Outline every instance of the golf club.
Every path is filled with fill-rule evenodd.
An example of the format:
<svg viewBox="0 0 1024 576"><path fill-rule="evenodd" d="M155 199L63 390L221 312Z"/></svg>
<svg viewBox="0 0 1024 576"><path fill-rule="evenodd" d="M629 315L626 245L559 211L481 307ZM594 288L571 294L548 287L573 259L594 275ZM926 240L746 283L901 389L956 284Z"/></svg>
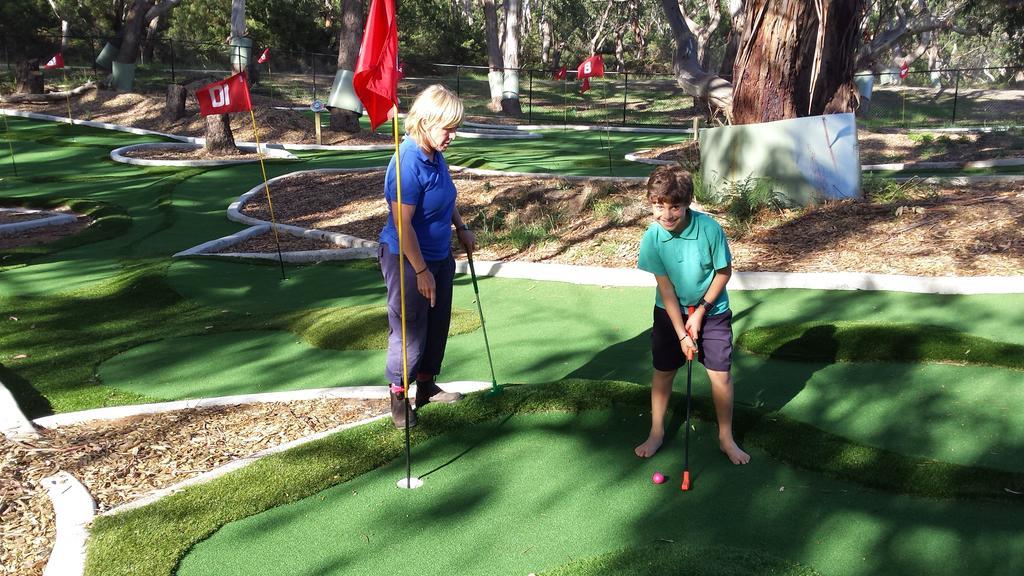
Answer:
<svg viewBox="0 0 1024 576"><path fill-rule="evenodd" d="M483 316L473 258L471 253L467 253L467 257L474 291L482 328L489 365L492 378L492 388L486 395L495 395L501 393L501 388L497 385L494 369L486 328L486 324Z"/></svg>
<svg viewBox="0 0 1024 576"><path fill-rule="evenodd" d="M688 462L691 402L692 368L693 354L693 350L688 350L686 355L687 361L686 408L684 442L684 470L682 474L682 478L681 491L690 491L691 485ZM695 310L693 306L687 307L687 318L691 317ZM693 343L696 345L696 338Z"/></svg>

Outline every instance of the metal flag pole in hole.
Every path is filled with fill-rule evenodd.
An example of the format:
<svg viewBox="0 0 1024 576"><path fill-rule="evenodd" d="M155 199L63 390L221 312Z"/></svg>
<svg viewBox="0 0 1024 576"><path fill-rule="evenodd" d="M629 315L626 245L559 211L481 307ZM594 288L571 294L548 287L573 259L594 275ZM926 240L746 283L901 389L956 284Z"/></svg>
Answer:
<svg viewBox="0 0 1024 576"><path fill-rule="evenodd" d="M682 474L682 478L681 491L689 491L691 487L689 468L688 464L691 403L692 368L693 356L693 350L687 350L687 375L686 398L686 408L684 442L684 470ZM687 318L691 317L696 309L692 306L687 307ZM694 338L694 343L696 346L696 341Z"/></svg>
<svg viewBox="0 0 1024 576"><path fill-rule="evenodd" d="M470 270L473 287L481 323L490 370L492 378L492 388L487 394L488 396L502 393L501 387L497 384L494 369L486 328L486 324L484 318L481 305L473 258L471 253L467 253L468 263Z"/></svg>

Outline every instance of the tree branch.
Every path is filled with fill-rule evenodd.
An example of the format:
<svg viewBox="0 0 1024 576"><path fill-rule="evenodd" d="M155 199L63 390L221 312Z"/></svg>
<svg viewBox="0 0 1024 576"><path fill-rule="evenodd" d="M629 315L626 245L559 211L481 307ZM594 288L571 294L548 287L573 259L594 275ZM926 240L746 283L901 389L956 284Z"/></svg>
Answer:
<svg viewBox="0 0 1024 576"><path fill-rule="evenodd" d="M183 0L164 0L156 4L149 9L145 15L144 19L147 23L171 10L175 6Z"/></svg>

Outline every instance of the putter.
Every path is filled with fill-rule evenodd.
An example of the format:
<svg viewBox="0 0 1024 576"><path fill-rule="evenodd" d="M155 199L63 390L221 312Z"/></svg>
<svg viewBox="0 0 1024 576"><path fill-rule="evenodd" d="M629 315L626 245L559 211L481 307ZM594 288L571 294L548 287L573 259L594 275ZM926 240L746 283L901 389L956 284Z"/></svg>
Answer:
<svg viewBox="0 0 1024 576"><path fill-rule="evenodd" d="M467 257L476 301L480 318L490 370L492 378L492 386L491 390L487 392L486 396L493 396L501 393L501 387L497 384L495 375L493 363L486 330L486 325L483 314L482 309L473 259L471 253L467 253Z"/></svg>
<svg viewBox="0 0 1024 576"><path fill-rule="evenodd" d="M693 351L688 351L687 358L687 371L686 404L685 428L684 439L684 470L682 474L682 478L681 491L689 491L691 488L691 483L688 463L691 401L692 367L693 355ZM689 318L694 312L694 306L687 307L687 317Z"/></svg>

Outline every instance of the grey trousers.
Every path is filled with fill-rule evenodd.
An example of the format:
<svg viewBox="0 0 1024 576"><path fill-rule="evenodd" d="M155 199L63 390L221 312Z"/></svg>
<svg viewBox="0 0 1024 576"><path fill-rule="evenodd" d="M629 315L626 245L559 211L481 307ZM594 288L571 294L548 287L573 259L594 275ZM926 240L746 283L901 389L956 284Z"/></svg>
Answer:
<svg viewBox="0 0 1024 576"><path fill-rule="evenodd" d="M432 309L428 300L420 294L417 288L415 269L405 260L406 342L410 385L414 382L417 372L435 375L440 374L451 319L452 297L455 263L454 257L450 253L446 259L425 262L434 276L436 288L435 305ZM389 334L386 364L386 377L389 383L402 384L401 299L398 255L391 253L386 243L381 243L378 252L379 260L387 291Z"/></svg>

